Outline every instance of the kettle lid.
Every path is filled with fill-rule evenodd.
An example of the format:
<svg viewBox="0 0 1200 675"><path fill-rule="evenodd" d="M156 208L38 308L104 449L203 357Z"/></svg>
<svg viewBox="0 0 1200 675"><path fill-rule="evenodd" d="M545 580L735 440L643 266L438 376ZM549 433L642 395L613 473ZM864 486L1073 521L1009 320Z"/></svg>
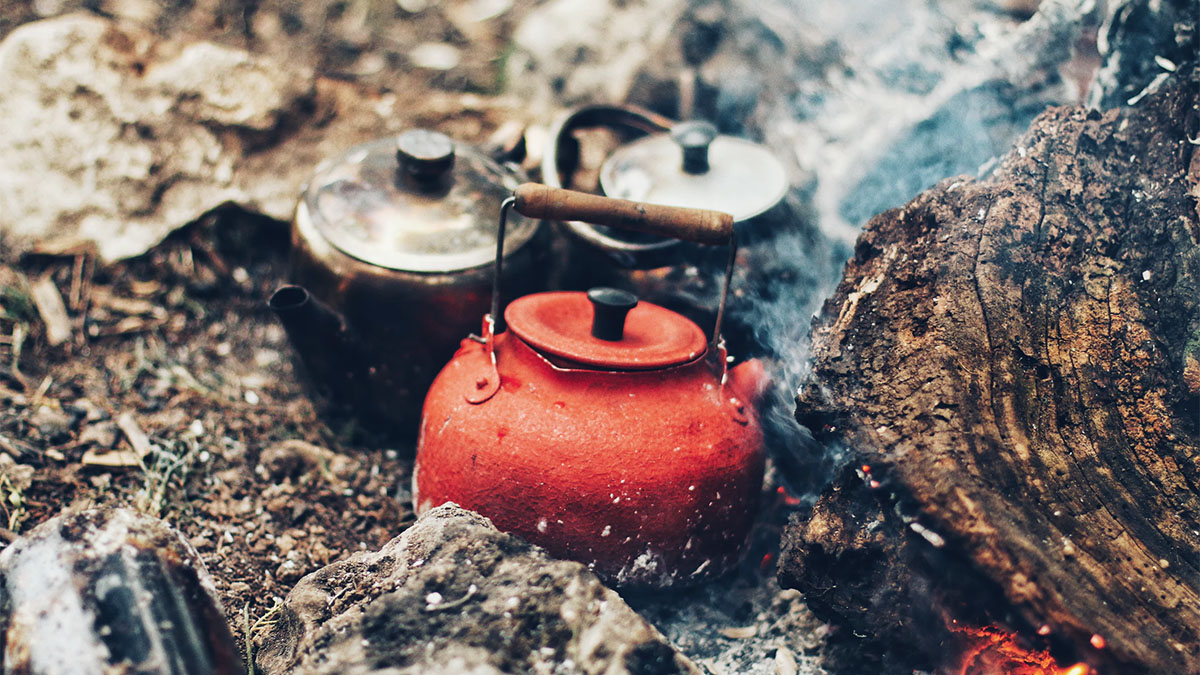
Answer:
<svg viewBox="0 0 1200 675"><path fill-rule="evenodd" d="M493 262L496 248L495 205L508 196L524 179L514 170L503 167L481 152L437 132L418 129L395 136L364 143L322 162L305 190L298 211L306 211L319 233L344 253L368 263L397 270L430 273L459 271ZM538 222L515 214L509 222L504 246L508 254L518 249L535 235Z"/></svg>
<svg viewBox="0 0 1200 675"><path fill-rule="evenodd" d="M765 146L740 138L719 134L712 124L700 120L676 124L669 134L657 134L641 138L617 149L603 164L599 181L606 196L665 205L709 209L730 213L740 222L761 214L776 205L786 194L789 184L783 164Z"/></svg>
<svg viewBox="0 0 1200 675"><path fill-rule="evenodd" d="M655 370L688 363L704 355L707 348L706 338L699 326L680 314L652 303L640 302L632 294L612 289L593 289L587 292L547 292L523 296L510 303L503 314L509 329L523 341L540 352L597 369L629 371Z"/></svg>

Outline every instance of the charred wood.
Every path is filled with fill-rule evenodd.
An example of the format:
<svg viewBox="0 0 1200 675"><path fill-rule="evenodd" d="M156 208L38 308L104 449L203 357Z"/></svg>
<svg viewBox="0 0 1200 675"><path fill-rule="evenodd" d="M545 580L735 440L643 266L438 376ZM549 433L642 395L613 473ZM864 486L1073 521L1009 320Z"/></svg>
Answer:
<svg viewBox="0 0 1200 675"><path fill-rule="evenodd" d="M857 457L856 469L825 494L810 520L794 522L786 536L781 580L803 591L817 614L864 635L904 645L888 657L908 664L937 663L954 618L997 620L1033 635L1040 628L1065 657L1085 660L1103 672L1200 672L1200 247L1197 83L1195 71L1130 108L1105 112L1059 107L1043 114L991 175L981 180L951 179L868 223L836 293L814 324L813 369L798 399L798 417L826 440L845 443Z"/></svg>

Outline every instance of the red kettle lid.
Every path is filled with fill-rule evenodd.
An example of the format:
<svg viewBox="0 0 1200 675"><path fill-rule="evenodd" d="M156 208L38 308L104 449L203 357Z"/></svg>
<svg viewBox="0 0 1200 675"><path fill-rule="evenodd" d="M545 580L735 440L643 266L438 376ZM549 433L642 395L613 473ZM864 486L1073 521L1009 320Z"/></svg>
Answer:
<svg viewBox="0 0 1200 675"><path fill-rule="evenodd" d="M614 370L652 370L685 364L698 358L706 352L706 338L699 326L680 314L649 302L639 302L633 294L609 288L599 288L585 292L550 292L528 295L513 301L504 311L505 321L514 334L538 351L592 367Z"/></svg>

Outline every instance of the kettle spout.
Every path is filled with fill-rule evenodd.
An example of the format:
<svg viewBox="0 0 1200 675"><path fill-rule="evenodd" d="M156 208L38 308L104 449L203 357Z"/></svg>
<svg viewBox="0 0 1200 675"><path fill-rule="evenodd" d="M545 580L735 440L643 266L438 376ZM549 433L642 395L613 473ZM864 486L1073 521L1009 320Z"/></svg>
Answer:
<svg viewBox="0 0 1200 675"><path fill-rule="evenodd" d="M729 370L727 383L733 393L744 401L756 406L770 385L771 379L762 361L758 359L749 359Z"/></svg>
<svg viewBox="0 0 1200 675"><path fill-rule="evenodd" d="M361 386L366 374L361 343L343 316L315 298L302 286L286 285L277 289L268 300L268 307L274 311L284 328L292 345L314 382L329 388L331 394L339 398L354 393L356 386Z"/></svg>

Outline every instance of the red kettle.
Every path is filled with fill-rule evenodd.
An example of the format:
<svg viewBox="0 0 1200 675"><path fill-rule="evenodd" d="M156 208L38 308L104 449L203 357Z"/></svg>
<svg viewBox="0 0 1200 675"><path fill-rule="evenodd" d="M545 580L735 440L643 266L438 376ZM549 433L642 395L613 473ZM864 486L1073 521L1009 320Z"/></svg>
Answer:
<svg viewBox="0 0 1200 675"><path fill-rule="evenodd" d="M732 217L718 212L643 204L525 183L502 205L495 279L500 280L505 224L510 207L527 217L582 221L712 244L728 243L731 255L712 339L686 317L615 289L531 294L511 302L500 320L498 282L493 294L492 312L484 318L483 336L466 338L430 388L423 409L414 475L414 504L418 515L448 500L489 517L497 527L544 547L553 555L585 563L609 583L628 588L660 588L691 585L723 573L738 563L747 545L762 484L765 452L753 402L767 386L763 366L753 359L730 369L719 331L736 247Z"/></svg>

